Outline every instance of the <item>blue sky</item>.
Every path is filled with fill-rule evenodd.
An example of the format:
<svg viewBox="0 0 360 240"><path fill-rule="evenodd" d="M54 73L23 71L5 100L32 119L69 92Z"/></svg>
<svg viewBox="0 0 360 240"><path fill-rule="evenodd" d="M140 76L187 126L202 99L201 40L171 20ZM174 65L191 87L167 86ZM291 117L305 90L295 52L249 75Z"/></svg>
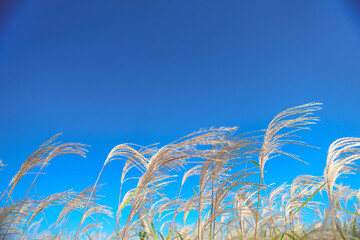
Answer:
<svg viewBox="0 0 360 240"><path fill-rule="evenodd" d="M74 141L91 145L86 160L76 156L63 157L52 162L38 182L39 193L44 195L71 188L79 191L93 183L109 151L119 143L133 143L144 145L155 143L165 144L201 128L228 126L240 126L239 132L263 129L277 113L287 108L314 101L323 102L325 108L316 114L322 119L312 130L301 134L304 141L321 149L297 148L293 150L311 165L305 165L288 158L280 158L267 163L267 183L290 181L299 174L321 175L325 165L326 151L330 143L340 137L360 135L360 18L354 1L327 0L275 1L161 1L85 1L63 0L59 1L17 1L13 4L3 4L0 35L0 157L7 165L0 175L2 189L6 186L21 164L38 146L56 133L62 132L61 141ZM103 192L111 206L116 204L122 162L114 162L110 168L106 168L101 182L107 183Z"/></svg>

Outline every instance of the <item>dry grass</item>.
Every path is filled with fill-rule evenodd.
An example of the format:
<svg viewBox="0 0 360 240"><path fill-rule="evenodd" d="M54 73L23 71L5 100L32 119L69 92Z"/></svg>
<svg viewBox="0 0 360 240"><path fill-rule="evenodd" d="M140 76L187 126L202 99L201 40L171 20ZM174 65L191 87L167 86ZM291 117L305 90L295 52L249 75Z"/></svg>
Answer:
<svg viewBox="0 0 360 240"><path fill-rule="evenodd" d="M294 158L301 161L299 156L284 151L284 146L289 144L307 146L305 142L295 140L300 136L294 135L319 121L312 114L321 108L320 103L310 103L285 110L277 115L270 123L267 129L238 135L238 128L214 128L195 132L160 148L153 146L144 147L130 144L120 144L111 150L93 186L78 193L71 190L42 197L31 194L38 176L50 162L54 158L64 154L78 154L84 157L86 152L85 145L77 143L56 143L57 135L40 146L23 164L0 197L2 204L0 211L0 239L155 239L199 239L360 239L359 221L360 191L341 184L338 179L341 175L353 173L359 169L355 162L360 158L360 138L343 138L334 142L329 149L323 176L302 175L295 178L292 183L275 186L265 184L265 165L282 155L287 156L283 160ZM99 204L101 200L97 194L100 189L99 183L103 170L114 160L124 161L124 165L120 178L121 183L118 207L114 213L109 207ZM31 170L38 171L23 199L12 199L11 195L19 182ZM56 221L47 228L42 225L42 219L46 220L46 209L61 205ZM98 217L112 218L115 214L115 223L111 232L104 231ZM68 229L72 212L81 212L81 218L77 221L78 229ZM128 192L123 192L123 187L129 179L137 181ZM183 199L182 194L185 187L193 188L193 195ZM165 192L169 186L177 189L176 197L171 197ZM190 187L189 179L197 183ZM133 178L135 171L139 177ZM1 168L6 166L0 161ZM326 195L320 195L324 190Z"/></svg>

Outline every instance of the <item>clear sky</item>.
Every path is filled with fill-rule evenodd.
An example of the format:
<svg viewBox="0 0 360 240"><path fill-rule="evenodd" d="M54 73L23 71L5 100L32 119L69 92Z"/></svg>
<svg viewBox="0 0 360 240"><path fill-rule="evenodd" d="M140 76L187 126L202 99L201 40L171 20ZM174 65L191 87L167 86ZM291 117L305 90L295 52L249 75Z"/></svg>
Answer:
<svg viewBox="0 0 360 240"><path fill-rule="evenodd" d="M0 158L7 164L0 176L1 188L4 189L23 161L42 143L58 132L62 132L61 141L74 141L91 145L87 159L75 156L63 157L52 162L37 182L40 196L72 188L79 191L93 184L109 151L119 143L133 143L144 145L155 143L165 144L201 128L228 126L239 126L241 132L263 129L277 113L287 108L314 101L324 102L324 109L317 113L322 121L310 131L301 133L303 140L321 149L296 148L295 152L311 165L305 165L288 158L280 158L267 163L267 183L290 181L299 174L321 175L324 169L327 147L337 138L349 136L360 137L360 20L357 1L326 0L272 1L265 0L189 1L148 0L96 1L61 0L57 1L6 1L1 5L0 44ZM122 163L115 162L105 170L101 182L107 183L102 194L108 196L107 203L113 206L117 204L118 188Z"/></svg>

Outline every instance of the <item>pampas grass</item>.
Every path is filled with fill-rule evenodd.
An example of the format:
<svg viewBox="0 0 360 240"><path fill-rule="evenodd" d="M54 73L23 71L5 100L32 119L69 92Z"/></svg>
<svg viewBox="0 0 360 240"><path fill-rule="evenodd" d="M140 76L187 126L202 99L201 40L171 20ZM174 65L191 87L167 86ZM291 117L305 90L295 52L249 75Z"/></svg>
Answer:
<svg viewBox="0 0 360 240"><path fill-rule="evenodd" d="M360 208L360 191L344 185L338 180L341 175L356 173L359 169L357 161L360 157L360 138L342 138L334 142L329 148L323 176L302 175L295 178L290 184L284 183L277 186L265 183L265 167L281 155L302 161L300 157L284 150L284 146L291 144L301 147L309 147L306 143L299 140L298 131L308 129L319 120L312 115L321 108L321 103L310 103L288 109L275 116L266 129L243 134L239 134L237 128L215 128L197 131L162 147L155 145L145 147L132 144L120 144L112 149L105 160L93 185L78 193L71 190L43 197L31 194L31 188L36 189L37 177L53 159L65 154L77 154L85 157L86 145L75 143L63 143L55 142L59 135L55 136L46 142L27 158L0 196L2 204L0 211L0 239L141 239L163 239L196 240L213 239L356 239L360 238L359 218ZM101 190L99 183L104 169L110 166L113 161L124 161L124 166L119 177L121 183L119 196L105 196L118 198L118 206L114 210L102 204L98 194ZM37 173L21 199L13 199L12 194L17 185L30 170ZM42 223L42 219L46 219L46 209L61 206L56 221L47 227ZM103 230L102 224L115 217L113 231ZM183 196L183 189L194 182L192 196ZM170 186L177 190L174 198L168 195L166 190ZM136 180L128 191L122 192L129 180ZM72 218L72 212L80 212L81 218L76 220ZM69 222L78 224L76 229L69 229ZM286 161L290 158L282 158L282 165L286 170ZM6 170L6 165L0 160L0 166ZM326 195L319 195L325 191Z"/></svg>

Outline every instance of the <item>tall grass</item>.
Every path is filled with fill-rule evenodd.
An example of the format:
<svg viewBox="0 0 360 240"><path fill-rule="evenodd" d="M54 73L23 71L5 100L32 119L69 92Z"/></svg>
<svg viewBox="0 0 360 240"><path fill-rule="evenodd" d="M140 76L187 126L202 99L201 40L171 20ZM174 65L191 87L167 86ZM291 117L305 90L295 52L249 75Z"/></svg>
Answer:
<svg viewBox="0 0 360 240"><path fill-rule="evenodd" d="M213 128L195 132L162 147L152 146L145 147L129 144L120 144L111 150L92 186L78 193L71 190L42 197L37 195L36 180L51 160L65 154L78 154L85 157L86 146L78 143L57 143L58 134L38 148L22 165L17 173L5 188L0 198L2 206L0 210L0 239L154 239L180 239L310 239L360 239L359 221L360 191L341 184L338 179L341 175L355 173L359 168L356 162L360 157L360 138L342 138L334 142L329 148L323 176L300 175L289 184L285 183L277 186L265 183L266 178L265 165L273 161L287 161L291 158L301 161L300 157L284 150L286 145L298 145L305 150L308 145L304 142L297 140L299 131L306 130L319 120L312 115L321 108L321 103L311 103L287 109L275 116L266 129L243 134L239 134L237 128ZM115 211L101 203L97 193L102 190L99 184L104 169L110 166L113 161L123 161L123 167L120 178L120 195L107 197L118 197L119 203ZM13 199L12 194L18 183L31 171L37 171L22 199ZM54 206L59 212L55 222L46 227L42 223L42 219L46 220L47 209ZM113 231L103 230L99 215L114 219ZM192 196L183 197L184 187L192 189ZM129 180L137 181L130 190L124 192ZM168 187L178 190L174 197L167 193ZM72 218L72 212L80 212L80 218ZM70 228L70 223L77 222L77 228ZM189 186L189 178L197 184ZM286 171L286 162L281 164ZM7 167L0 162L1 167Z"/></svg>

